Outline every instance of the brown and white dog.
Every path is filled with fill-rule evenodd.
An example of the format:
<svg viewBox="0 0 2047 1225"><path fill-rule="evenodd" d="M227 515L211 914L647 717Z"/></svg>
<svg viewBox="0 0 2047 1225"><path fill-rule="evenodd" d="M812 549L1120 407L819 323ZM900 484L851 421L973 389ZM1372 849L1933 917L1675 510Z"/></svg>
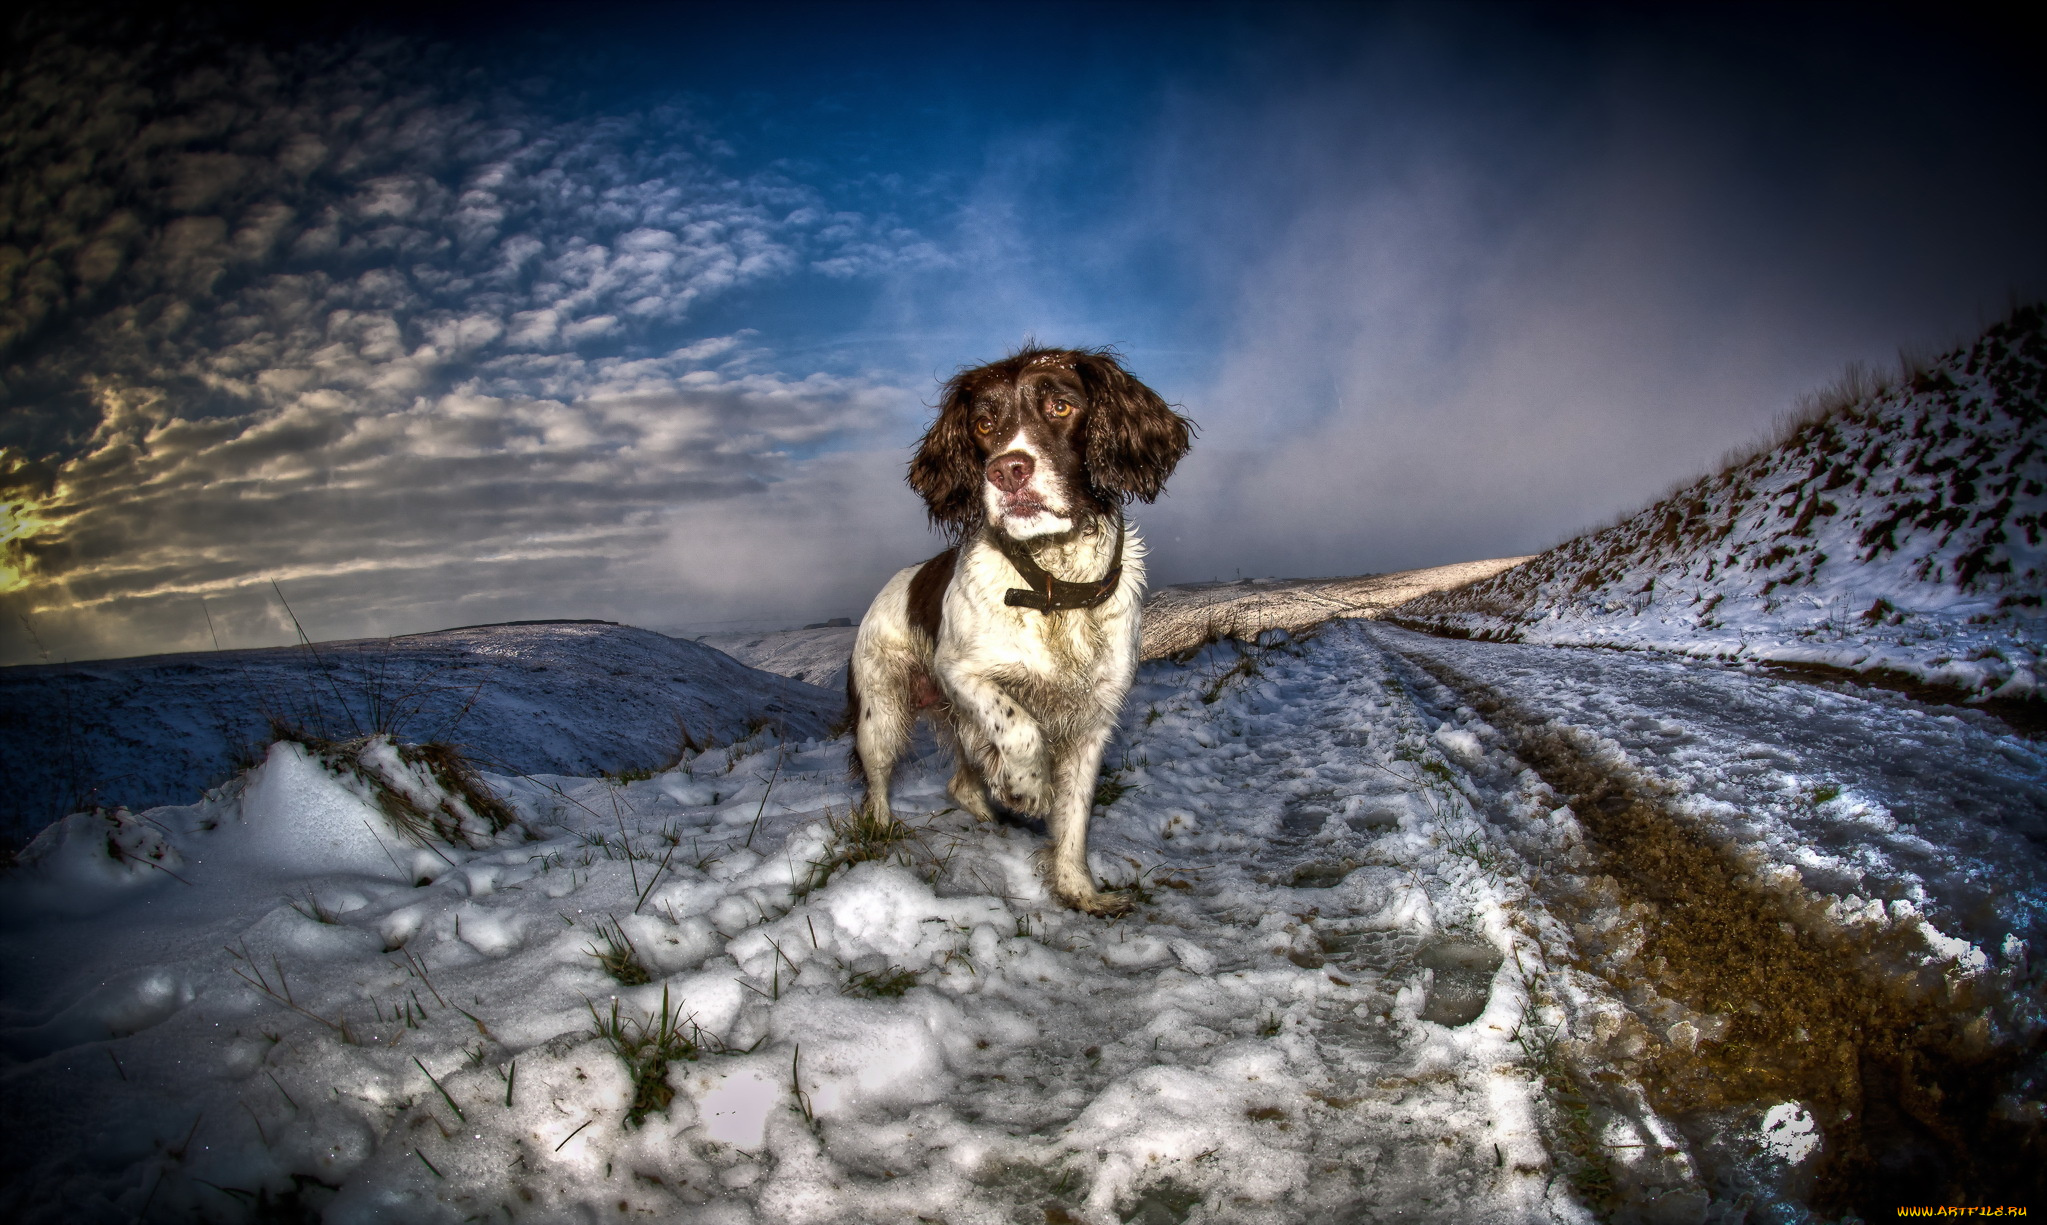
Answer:
<svg viewBox="0 0 2047 1225"><path fill-rule="evenodd" d="M1096 890L1086 859L1087 830L1102 755L1137 666L1144 575L1142 543L1123 521L1122 507L1130 498L1152 503L1190 444L1190 423L1124 370L1112 351L1027 348L1002 361L963 371L949 382L907 476L955 547L888 580L861 623L848 676L849 713L856 734L855 765L865 776L867 813L888 820L890 777L920 715L929 714L956 761L948 792L961 808L984 820L1009 812L1045 820L1052 840L1047 873L1052 891L1071 906L1100 915L1128 910L1125 898Z"/></svg>

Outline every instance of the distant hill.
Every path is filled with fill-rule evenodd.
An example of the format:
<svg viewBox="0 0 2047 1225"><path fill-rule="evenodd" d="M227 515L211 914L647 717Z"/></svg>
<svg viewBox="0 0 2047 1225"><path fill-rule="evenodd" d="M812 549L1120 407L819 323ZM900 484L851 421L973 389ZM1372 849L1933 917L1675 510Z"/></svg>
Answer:
<svg viewBox="0 0 2047 1225"><path fill-rule="evenodd" d="M840 712L844 696L748 667L708 646L606 622L539 622L465 628L394 638L0 669L0 833L16 841L79 806L93 803L142 807L195 801L203 789L228 777L268 740L271 719L334 739L386 728L411 741L441 739L460 744L487 770L578 775L666 765L684 744L731 743L766 725L795 738L820 737Z"/></svg>
<svg viewBox="0 0 2047 1225"><path fill-rule="evenodd" d="M850 624L842 626L824 625L772 632L704 634L694 639L756 668L844 694L847 668L859 627Z"/></svg>
<svg viewBox="0 0 2047 1225"><path fill-rule="evenodd" d="M1610 527L1578 537L1489 579L1410 600L1389 619L1440 634L1537 643L1626 646L1900 673L1922 682L2011 698L2039 695L2047 624L2047 428L2047 313L2033 305L2018 310L1970 344L1887 380L1851 377L1819 401L1776 444L1692 483Z"/></svg>
<svg viewBox="0 0 2047 1225"><path fill-rule="evenodd" d="M1175 654L1227 636L1250 640L1267 629L1298 632L1332 619L1372 619L1420 594L1470 582L1523 562L1526 557L1509 557L1364 576L1310 579L1256 579L1176 585L1156 589L1147 598L1143 614L1141 655L1147 659Z"/></svg>

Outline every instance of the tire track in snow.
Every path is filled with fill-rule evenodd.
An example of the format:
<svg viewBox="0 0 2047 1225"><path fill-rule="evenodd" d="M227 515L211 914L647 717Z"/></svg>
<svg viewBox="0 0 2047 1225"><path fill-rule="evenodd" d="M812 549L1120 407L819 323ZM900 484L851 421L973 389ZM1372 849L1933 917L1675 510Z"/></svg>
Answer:
<svg viewBox="0 0 2047 1225"><path fill-rule="evenodd" d="M1832 920L1827 903L1776 872L1769 858L1736 845L1716 844L1672 808L1673 788L1634 769L1611 741L1482 683L1425 650L1408 649L1405 658L1485 716L1571 812L1586 835L1585 855L1545 876L1544 902L1574 923L1585 968L1603 979L1639 1021L1618 1039L1574 1050L1592 1080L1606 1063L1641 1080L1654 1107L1685 1131L1723 1196L1805 1199L1826 1212L1852 1209L1871 1216L1910 1202L2026 1203L2043 1189L2040 1124L2009 1107L2037 1065L2040 1044L1997 1007L2005 981L1950 974L1916 927L1845 926ZM1732 1124L1774 1102L1800 1102L1814 1111L1826 1143L1817 1169L1771 1187L1752 1164L1717 1141Z"/></svg>

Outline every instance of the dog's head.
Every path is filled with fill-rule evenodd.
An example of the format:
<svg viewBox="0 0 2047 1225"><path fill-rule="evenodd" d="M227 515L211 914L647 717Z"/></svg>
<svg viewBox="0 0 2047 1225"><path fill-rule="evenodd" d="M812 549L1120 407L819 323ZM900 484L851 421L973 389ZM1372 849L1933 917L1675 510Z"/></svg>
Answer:
<svg viewBox="0 0 2047 1225"><path fill-rule="evenodd" d="M909 468L908 482L925 500L933 523L959 537L984 522L1016 540L1064 534L1089 518L1106 515L1131 498L1151 503L1190 446L1191 423L1123 369L1112 351L1026 348L1005 360L963 371L946 384L937 415Z"/></svg>

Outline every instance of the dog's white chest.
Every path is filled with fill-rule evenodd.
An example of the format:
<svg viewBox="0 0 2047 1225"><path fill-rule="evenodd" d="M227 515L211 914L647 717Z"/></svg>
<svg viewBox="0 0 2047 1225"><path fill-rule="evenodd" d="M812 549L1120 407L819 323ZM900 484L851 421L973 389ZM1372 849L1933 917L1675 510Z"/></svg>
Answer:
<svg viewBox="0 0 2047 1225"><path fill-rule="evenodd" d="M1048 612L1008 605L1005 597L1021 580L1009 563L993 548L977 548L969 554L947 599L937 663L941 671L956 667L1003 677L1053 701L1099 696L1103 684L1114 684L1114 674L1126 671L1134 650L1137 598L1143 578L1140 546L1126 551L1122 588L1099 608ZM1105 570L1111 559L1104 557L1092 565Z"/></svg>

